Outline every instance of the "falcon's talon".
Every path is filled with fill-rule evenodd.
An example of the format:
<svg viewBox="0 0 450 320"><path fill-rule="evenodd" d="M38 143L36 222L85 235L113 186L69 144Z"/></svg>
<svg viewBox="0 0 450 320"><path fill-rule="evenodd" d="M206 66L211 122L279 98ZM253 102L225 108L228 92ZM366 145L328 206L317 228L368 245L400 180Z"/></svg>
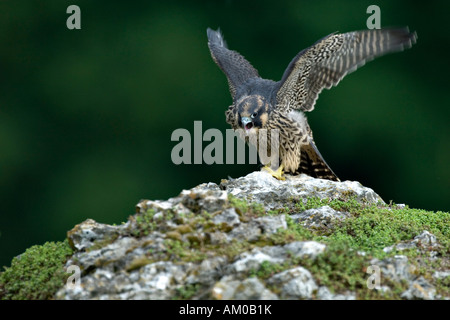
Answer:
<svg viewBox="0 0 450 320"><path fill-rule="evenodd" d="M207 28L209 50L214 61L226 75L233 103L226 112L226 120L241 136L244 141L254 144L259 153L261 159L272 153L279 155L279 162L284 165L274 171L269 167L262 168L278 179L284 180L283 171L294 174L305 173L313 177L340 181L322 157L314 142L311 129L303 112L313 111L317 99L321 91L335 86L347 75L366 62L384 54L401 51L412 46L416 41L417 35L406 28L362 30L340 34L334 33L322 38L310 47L297 54L287 67L280 81L274 81L261 78L257 70L239 53L228 48L220 31L215 31ZM267 150L259 150L262 145ZM271 141L274 136L277 140Z"/></svg>
<svg viewBox="0 0 450 320"><path fill-rule="evenodd" d="M283 164L281 164L278 169L274 171L271 167L267 165L260 170L268 172L270 174L275 178L279 180L286 180L286 178L284 176L284 171L283 173L284 168Z"/></svg>

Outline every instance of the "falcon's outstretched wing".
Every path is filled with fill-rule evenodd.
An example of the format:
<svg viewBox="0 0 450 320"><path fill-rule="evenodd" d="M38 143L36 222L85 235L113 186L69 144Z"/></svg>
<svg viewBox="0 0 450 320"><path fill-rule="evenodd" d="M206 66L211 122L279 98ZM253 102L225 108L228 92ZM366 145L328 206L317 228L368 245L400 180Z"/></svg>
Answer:
<svg viewBox="0 0 450 320"><path fill-rule="evenodd" d="M208 45L213 59L227 77L230 90L233 100L235 99L236 89L242 84L250 78L259 77L258 71L241 55L237 52L228 49L220 30L215 31L209 28L207 29Z"/></svg>
<svg viewBox="0 0 450 320"><path fill-rule="evenodd" d="M310 47L300 52L289 64L281 80L277 85L279 89L276 94L277 108L285 113L298 108L303 111L312 111L319 94L325 88L329 89L333 86L336 86L344 76L376 57L391 52L402 51L403 49L411 47L416 40L416 34L411 32L406 28L399 29L379 29L358 31L341 34L332 34L320 40Z"/></svg>

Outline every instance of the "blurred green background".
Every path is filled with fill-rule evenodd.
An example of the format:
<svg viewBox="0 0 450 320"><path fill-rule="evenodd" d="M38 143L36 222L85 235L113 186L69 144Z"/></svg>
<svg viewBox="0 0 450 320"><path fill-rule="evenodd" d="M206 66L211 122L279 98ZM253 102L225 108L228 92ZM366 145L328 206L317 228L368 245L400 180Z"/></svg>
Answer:
<svg viewBox="0 0 450 320"><path fill-rule="evenodd" d="M74 0L2 1L0 5L0 266L9 264L11 259L33 244L64 239L67 230L89 217L103 223L120 223L133 213L135 204L141 199L165 199L178 195L180 191L208 181L219 183L221 178L242 176L256 169L256 165L174 165L171 161L171 150L177 143L171 141L171 133L177 128L185 128L192 132L194 120L203 120L203 130L210 128L227 129L224 113L231 101L225 77L212 60L207 46L206 27L221 28L230 48L238 51L251 61L263 77L278 80L296 53L333 31L345 32L366 28L367 7L373 3L381 7L381 26L408 26L418 34L418 43L410 50L376 59L346 78L336 88L322 93L314 111L308 115L319 150L341 180L356 180L373 189L387 202L406 203L413 207L437 211L450 209L450 153L448 55L450 35L446 29L450 7L449 2L412 5L410 1L219 1L96 1ZM81 8L81 30L68 30L66 8L74 3Z"/></svg>

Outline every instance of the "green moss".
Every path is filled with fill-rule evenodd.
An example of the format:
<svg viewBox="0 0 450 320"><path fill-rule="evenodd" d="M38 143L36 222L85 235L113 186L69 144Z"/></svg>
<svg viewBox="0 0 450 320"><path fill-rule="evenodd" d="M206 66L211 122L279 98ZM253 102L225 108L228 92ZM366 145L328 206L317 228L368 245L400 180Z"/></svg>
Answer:
<svg viewBox="0 0 450 320"><path fill-rule="evenodd" d="M196 248L197 243L186 242L172 239L165 239L164 242L168 259L172 261L196 262L204 260L206 256L201 248Z"/></svg>
<svg viewBox="0 0 450 320"><path fill-rule="evenodd" d="M268 238L272 243L270 244L279 245L283 245L294 241L298 241L317 240L317 236L310 230L295 222L289 215L285 215L287 225L287 229L280 229L277 233L271 234Z"/></svg>
<svg viewBox="0 0 450 320"><path fill-rule="evenodd" d="M319 285L327 286L332 292L341 293L348 291L355 292L358 299L401 299L401 293L408 289L408 284L402 281L398 282L382 277L381 286L388 286L391 290L384 292L377 290L370 290L367 285L367 280L370 276L366 271L371 264L372 258L382 259L400 254L408 256L408 262L416 267L417 276L423 276L435 285L438 294L449 296L448 279L434 281L431 276L436 269L440 269L448 263L449 252L450 214L445 212L434 212L392 205L364 203L359 202L353 197L332 200L313 198L297 201L293 199L294 205L290 210L286 208L271 211L271 214L295 213L327 205L335 210L349 213L350 217L341 221L336 221L333 229L326 228L313 230L307 229L296 222L286 214L287 228L257 242L258 246L266 240L266 245L283 245L290 242L311 240L320 242L328 245L326 251L314 260L308 259L289 259L281 265L277 264L263 263L258 269L250 271L250 275L266 279L275 273L297 266L303 266L311 272ZM437 257L434 261L429 260L428 250L416 248L399 252L395 250L387 253L381 249L405 241L410 241L425 230L435 235L439 244ZM365 255L358 254L359 251L364 251Z"/></svg>
<svg viewBox="0 0 450 320"><path fill-rule="evenodd" d="M238 255L246 251L252 250L255 246L255 245L245 241L239 241L236 239L232 239L230 242L225 245L212 245L207 247L211 250L214 250L217 254L219 256L224 256L228 258L229 259L233 259Z"/></svg>
<svg viewBox="0 0 450 320"><path fill-rule="evenodd" d="M317 198L299 199L292 199L294 205L291 209L285 208L271 211L270 214L292 214L327 205L335 210L349 213L350 217L341 221L336 221L334 229L324 228L313 230L309 230L302 227L287 216L288 230L284 231L277 235L277 243L283 242L282 235L286 236L286 239L323 241L330 243L341 240L347 242L352 249L366 251L380 257L384 256L382 249L402 241L411 240L425 230L427 230L435 235L441 245L439 254L448 256L450 239L450 214L446 212L434 212L391 205L360 202L352 195L343 199L321 199Z"/></svg>
<svg viewBox="0 0 450 320"><path fill-rule="evenodd" d="M178 288L175 290L175 294L172 300L186 300L190 299L198 293L201 288L201 284L188 284L188 285Z"/></svg>
<svg viewBox="0 0 450 320"><path fill-rule="evenodd" d="M272 263L268 261L263 261L260 265L258 269L254 269L250 270L249 275L257 277L261 279L267 279L274 275L275 274L283 271L286 269L291 267L288 263L280 264L276 263Z"/></svg>
<svg viewBox="0 0 450 320"><path fill-rule="evenodd" d="M422 210L406 208L390 208L386 206L382 207L375 205L366 206L360 205L358 210L351 212L353 216L338 223L332 234L328 235L328 243L340 240L346 240L352 248L369 252L379 257L384 255L382 249L402 241L411 240L425 230L427 230L435 235L441 245L441 254L448 254L449 250L449 234L450 214L442 212L433 212Z"/></svg>
<svg viewBox="0 0 450 320"><path fill-rule="evenodd" d="M291 199L289 205L283 208L266 212L262 204L251 203L229 195L229 206L236 209L242 222L247 222L256 216L285 214L288 229L280 229L277 233L261 236L257 241L251 242L233 240L225 246L205 242L200 236L202 232L230 231L222 225L217 225L212 222L213 214L199 210L197 214L189 216L189 224L182 223L177 230L187 241L183 242L175 237L164 241L167 250L165 256L167 260L199 262L212 252L217 256L224 256L231 260L243 252L267 245L284 245L293 241L317 241L327 245L327 249L314 260L306 258L299 259L289 258L281 264L262 263L259 268L250 271L248 275L257 277L264 280L281 271L298 266L303 266L311 272L318 285L327 286L333 293L355 292L358 299L399 299L402 292L407 289L407 283L393 281L383 276L381 285L387 285L392 290L384 292L368 289L367 280L370 276L366 271L374 257L383 259L399 253L394 250L387 254L382 248L404 241L410 241L424 230L428 230L436 236L440 244L439 251L440 255L435 262L429 262L427 253L416 249L402 251L401 254L407 255L411 264L416 264L417 274L434 282L438 293L448 297L448 280L435 281L431 279L431 275L439 266L444 259L448 260L449 246L449 214L442 212L431 212L390 205L361 202L350 194L340 199L322 199L318 198L300 199ZM349 213L349 218L339 221L335 221L332 229L325 227L311 230L294 221L289 215L327 205L335 210ZM198 290L196 287L183 287L178 290L177 299L183 299L194 296ZM152 211L137 220L142 230L152 230ZM365 255L358 254L359 251L365 251Z"/></svg>
<svg viewBox="0 0 450 320"><path fill-rule="evenodd" d="M242 214L248 211L248 203L244 200L238 198L230 194L228 196L229 203L231 206L235 208L238 213L238 214Z"/></svg>
<svg viewBox="0 0 450 320"><path fill-rule="evenodd" d="M294 212L302 212L311 209L318 208L325 205L329 205L327 199L322 199L314 197L311 198L303 199L304 200L300 199L301 200L297 202L296 203L294 199L295 204L294 207Z"/></svg>
<svg viewBox="0 0 450 320"><path fill-rule="evenodd" d="M156 230L157 226L157 222L155 221L154 220L155 210L153 209L148 209L146 212L137 214L134 216L130 217L130 220L134 220L135 224L132 231L132 235L136 237L140 237L149 235L152 231Z"/></svg>
<svg viewBox="0 0 450 320"><path fill-rule="evenodd" d="M441 295L445 297L449 297L450 295L450 277L446 277L446 278L436 280L436 290L437 294Z"/></svg>
<svg viewBox="0 0 450 320"><path fill-rule="evenodd" d="M254 203L249 203L246 201L238 198L230 194L228 196L229 204L236 209L237 213L242 216L261 216L266 214L266 212L264 206L260 203L252 202Z"/></svg>
<svg viewBox="0 0 450 320"><path fill-rule="evenodd" d="M0 299L7 300L40 300L51 299L58 289L62 287L70 275L64 271L64 264L72 252L67 240L60 242L48 242L42 245L33 246L28 249L21 255L13 259L10 267L0 274Z"/></svg>
<svg viewBox="0 0 450 320"><path fill-rule="evenodd" d="M358 288L365 286L365 280L369 276L363 272L367 264L366 258L357 254L353 250L349 249L349 245L344 241L338 241L328 244L325 252L317 257L314 261L306 259L301 262L309 271L313 273L321 285L325 285L330 288L334 288L336 291L343 290L349 290L353 291Z"/></svg>
<svg viewBox="0 0 450 320"><path fill-rule="evenodd" d="M324 198L312 197L305 199L294 199L290 200L294 203L294 207L290 211L290 213L299 213L307 210L319 208L323 206L329 206L335 210L340 211L350 212L356 213L363 207L367 205L365 202L361 203L355 196L350 193L350 194L339 199L334 199Z"/></svg>
<svg viewBox="0 0 450 320"><path fill-rule="evenodd" d="M326 285L332 292L341 293L348 291L356 292L358 299L399 299L402 292L407 289L407 284L403 282L396 282L382 277L382 285L390 286L391 290L385 292L367 289L367 280L370 275L366 271L372 258L383 259L400 253L394 250L389 253L383 252L383 248L396 244L402 241L411 241L414 237L427 230L436 236L440 245L438 249L440 258L429 265L423 261L428 261L427 253L416 249L402 251L401 254L407 255L411 264L416 265L418 274L430 279L432 273L442 263L442 259L448 259L449 253L449 234L450 214L443 212L434 212L378 203L359 202L351 193L342 199L322 199L318 198L298 199L292 199L293 205L265 213L271 215L286 214L287 228L269 236L260 239L253 244L258 246L271 245L282 245L294 241L303 241L312 240L327 244L327 250L315 260L301 259L297 261L290 259L281 265L277 264L264 263L257 269L251 271L249 275L265 279L277 272L300 265L310 270L319 285ZM325 206L326 204L335 210L349 213L350 217L341 221L336 221L334 229L326 228L310 230L295 222L289 215L311 209ZM260 214L262 210L255 210L253 205L234 197L230 197L230 203L244 217ZM233 253L227 255L231 257L252 248L247 243L234 244ZM443 295L448 295L447 280L438 280L436 284L437 291ZM364 251L366 255L357 254L358 251Z"/></svg>

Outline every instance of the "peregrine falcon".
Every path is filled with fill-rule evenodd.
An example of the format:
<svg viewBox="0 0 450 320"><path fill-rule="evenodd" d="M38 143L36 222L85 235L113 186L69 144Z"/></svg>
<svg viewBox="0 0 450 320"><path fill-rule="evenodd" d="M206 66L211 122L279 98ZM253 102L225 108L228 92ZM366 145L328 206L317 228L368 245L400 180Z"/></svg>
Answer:
<svg viewBox="0 0 450 320"><path fill-rule="evenodd" d="M228 49L220 30L214 31L208 27L207 32L209 50L214 61L226 75L233 102L226 112L226 120L234 130L241 129L247 142L252 141L258 149L259 139L248 140L251 135L256 136L259 129L266 129L269 137L272 130L277 129L279 134L277 145L280 165L278 169L269 163L262 163L274 177L284 180L284 173L296 174L303 173L318 178L340 181L325 161L317 148L304 113L313 110L319 94L324 88L330 89L332 86L336 86L343 77L374 58L387 53L401 51L412 46L416 40L416 34L409 32L408 28L363 30L340 34L334 33L322 38L310 47L299 52L288 65L280 81L277 82L261 78L255 68L239 53ZM268 151L275 148L270 143L271 139L268 137L266 142Z"/></svg>

